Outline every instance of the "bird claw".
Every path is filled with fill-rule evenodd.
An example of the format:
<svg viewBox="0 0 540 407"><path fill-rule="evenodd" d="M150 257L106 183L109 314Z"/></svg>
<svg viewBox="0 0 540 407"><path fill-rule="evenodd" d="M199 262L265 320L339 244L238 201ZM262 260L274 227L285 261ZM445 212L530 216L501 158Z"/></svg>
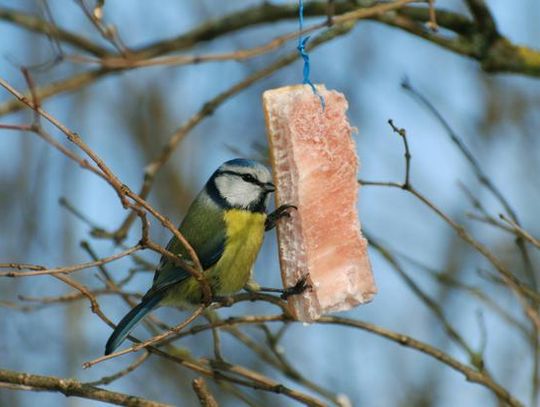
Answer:
<svg viewBox="0 0 540 407"><path fill-rule="evenodd" d="M279 219L283 217L290 218L291 216L289 209L291 209L298 210L297 206L293 205L284 204L277 208L275 212L277 212L276 215L277 215L277 219Z"/></svg>
<svg viewBox="0 0 540 407"><path fill-rule="evenodd" d="M291 215L289 212L290 209L298 210L297 206L293 205L285 204L280 206L271 213L267 217L265 224L265 231L273 229L276 225L279 220L280 219L285 217L290 219Z"/></svg>
<svg viewBox="0 0 540 407"><path fill-rule="evenodd" d="M232 306L234 303L234 298L230 296L218 296L214 295L209 303L214 304L219 304L219 306L228 307Z"/></svg>
<svg viewBox="0 0 540 407"><path fill-rule="evenodd" d="M283 300L287 300L290 296L301 294L307 290L311 290L312 286L311 285L307 283L307 275L304 275L294 286L285 288L280 296Z"/></svg>

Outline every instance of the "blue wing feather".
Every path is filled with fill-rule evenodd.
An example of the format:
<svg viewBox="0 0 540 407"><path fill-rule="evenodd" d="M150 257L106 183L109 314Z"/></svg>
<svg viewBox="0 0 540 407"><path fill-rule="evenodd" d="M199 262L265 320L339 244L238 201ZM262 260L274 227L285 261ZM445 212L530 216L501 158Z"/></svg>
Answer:
<svg viewBox="0 0 540 407"><path fill-rule="evenodd" d="M105 355L112 353L125 339L141 319L156 307L164 296L164 292L157 292L153 294L145 296L140 303L127 314L123 318L119 323L106 343L105 351Z"/></svg>

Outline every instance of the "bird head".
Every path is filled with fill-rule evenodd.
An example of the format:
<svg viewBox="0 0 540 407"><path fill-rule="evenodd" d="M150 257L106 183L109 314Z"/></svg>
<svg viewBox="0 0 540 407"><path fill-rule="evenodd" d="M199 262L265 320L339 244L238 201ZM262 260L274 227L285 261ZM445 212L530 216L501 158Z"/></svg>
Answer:
<svg viewBox="0 0 540 407"><path fill-rule="evenodd" d="M267 167L257 161L239 158L228 161L223 164L218 168L209 181L208 187L215 191L219 198L227 207L243 209L262 212L265 210L268 194L276 190L272 181L271 174Z"/></svg>

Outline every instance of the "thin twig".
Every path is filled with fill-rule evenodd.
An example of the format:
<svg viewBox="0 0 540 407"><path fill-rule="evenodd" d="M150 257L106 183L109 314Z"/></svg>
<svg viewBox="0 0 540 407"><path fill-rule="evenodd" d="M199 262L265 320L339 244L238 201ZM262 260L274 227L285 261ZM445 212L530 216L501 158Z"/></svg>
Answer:
<svg viewBox="0 0 540 407"><path fill-rule="evenodd" d="M468 355L470 361L478 361L477 354L451 324L446 317L441 306L418 286L415 282L403 269L395 257L372 236L367 234L365 234L371 244L384 258L400 276L404 280L406 284L426 305L435 315L440 321L449 337Z"/></svg>
<svg viewBox="0 0 540 407"><path fill-rule="evenodd" d="M356 328L364 330L385 338L404 346L414 349L434 358L455 370L463 374L468 381L480 384L489 389L496 395L498 399L506 403L510 406L520 407L522 403L514 397L503 387L497 383L484 371L478 371L456 360L446 353L432 346L405 335L397 333L373 324L346 318L331 316L322 316L317 323L326 324L334 324Z"/></svg>
<svg viewBox="0 0 540 407"><path fill-rule="evenodd" d="M127 375L139 367L147 360L150 355L150 352L146 351L138 358L126 368L112 375L102 377L101 379L95 381L84 383L92 386L107 385Z"/></svg>
<svg viewBox="0 0 540 407"><path fill-rule="evenodd" d="M526 240L537 248L540 249L540 240L539 240L535 238L529 233L525 230L515 221L509 218L503 214L500 214L499 217L511 227L513 231Z"/></svg>
<svg viewBox="0 0 540 407"><path fill-rule="evenodd" d="M199 377L192 381L192 386L199 400L201 407L218 407L218 403L210 392L203 378Z"/></svg>
<svg viewBox="0 0 540 407"><path fill-rule="evenodd" d="M410 81L407 79L402 82L402 87L406 90L439 121L444 128L448 136L472 167L479 182L485 186L495 197L498 200L515 223L520 227L520 223L517 214L503 194L482 169L479 162L465 144L464 142L453 129L443 116L425 96L412 86ZM522 254L526 273L533 287L537 288L537 284L536 277L527 248L524 244L522 236L515 241ZM471 6L474 4L479 7L483 0L468 0Z"/></svg>
<svg viewBox="0 0 540 407"><path fill-rule="evenodd" d="M135 344L126 349L106 355L84 363L83 368L89 368L97 364L110 359L133 352L136 352L146 347L160 343L172 335L177 334L186 326L198 317L204 311L204 306L199 306L190 316L181 323L161 334L153 337L143 342Z"/></svg>
<svg viewBox="0 0 540 407"><path fill-rule="evenodd" d="M77 33L62 29L55 24L42 19L36 16L12 9L0 8L0 19L17 25L31 31L44 34L53 37L58 41L69 44L73 46L98 57L104 56L108 54L107 50Z"/></svg>
<svg viewBox="0 0 540 407"><path fill-rule="evenodd" d="M22 270L32 270L30 271L19 272L15 271L0 272L0 277L27 277L39 275L50 275L70 273L106 264L127 256L137 251L142 249L142 245L138 244L125 250L110 256L101 259L97 261L75 264L75 265L53 268L49 268L39 265L8 263L0 263L0 268L6 268Z"/></svg>
<svg viewBox="0 0 540 407"><path fill-rule="evenodd" d="M508 403L508 405L518 407L522 406L521 402L513 397L507 390L498 383L484 371L479 371L464 364L455 359L446 353L428 344L405 335L365 322L352 319L334 316L321 316L316 323L337 325L360 329L370 332L390 340L404 346L414 349L431 357L459 372L463 374L467 380L481 385L489 389L502 401ZM297 322L282 314L280 315L250 316L242 317L232 317L221 321L213 325L218 326L252 324L257 324L269 322ZM199 331L212 329L211 325L207 325L203 327L200 327Z"/></svg>
<svg viewBox="0 0 540 407"><path fill-rule="evenodd" d="M434 5L435 0L428 0L429 12L429 17L428 28L434 32L437 32L439 28L437 23L436 16L436 11Z"/></svg>
<svg viewBox="0 0 540 407"><path fill-rule="evenodd" d="M378 186L398 188L409 192L427 206L450 226L461 239L471 246L491 263L497 271L504 284L513 292L524 310L525 314L529 319L535 328L535 330L540 332L540 315L537 309L529 303L527 292L524 286L509 270L498 257L491 252L488 247L479 242L461 225L452 219L425 196L409 183L407 185L407 174L405 174L405 180L403 183L382 181L384 182L359 180L360 184L366 186ZM400 135L405 139L406 133L404 132Z"/></svg>
<svg viewBox="0 0 540 407"><path fill-rule="evenodd" d="M406 130L402 128L399 128L395 126L392 119L389 119L388 122L394 132L398 134L401 138L403 142L404 146L405 168L405 179L403 184L403 188L406 189L410 186L410 171L411 159L412 157L410 153L407 137Z"/></svg>
<svg viewBox="0 0 540 407"><path fill-rule="evenodd" d="M80 7L83 12L88 19L94 26L104 39L106 40L117 49L120 54L127 55L129 54L129 50L125 46L119 37L117 32L114 26L106 26L102 23L101 19L97 18L95 14L88 8L84 0L76 0Z"/></svg>
<svg viewBox="0 0 540 407"><path fill-rule="evenodd" d="M0 78L0 85L20 101L29 107L37 114L44 118L63 133L67 138L79 148L96 164L100 171L92 171L104 179L116 192L121 202L124 207L133 209L138 216L143 216L142 208L149 212L164 226L169 229L182 244L188 253L191 261L195 267L193 267L178 256L173 255L173 261L181 264L183 269L190 273L200 285L202 290L205 303L209 303L212 296L211 290L208 281L202 272L203 270L197 255L189 243L171 221L162 215L140 196L132 192L126 185L122 183L97 154L83 141L81 137L35 103L31 103L28 99L5 81ZM68 150L63 150L56 144L66 155L82 165L87 164L86 160L82 160L75 156ZM135 203L132 203L127 199L129 198ZM36 132L41 128L38 126ZM94 168L90 166L89 169Z"/></svg>

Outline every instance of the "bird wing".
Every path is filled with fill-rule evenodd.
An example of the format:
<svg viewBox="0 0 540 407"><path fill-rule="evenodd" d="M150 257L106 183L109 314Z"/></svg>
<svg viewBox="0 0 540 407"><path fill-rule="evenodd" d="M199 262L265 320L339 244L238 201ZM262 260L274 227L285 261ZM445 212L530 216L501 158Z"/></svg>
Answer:
<svg viewBox="0 0 540 407"><path fill-rule="evenodd" d="M191 206L179 229L182 234L195 251L204 270L208 269L216 263L223 254L226 238L226 227L222 211L212 202L198 197ZM189 272L171 261L166 256L162 256L159 266L154 277L152 291L161 290L184 280L191 276ZM180 255L189 264L193 264L186 247L174 236L167 245L167 250Z"/></svg>

